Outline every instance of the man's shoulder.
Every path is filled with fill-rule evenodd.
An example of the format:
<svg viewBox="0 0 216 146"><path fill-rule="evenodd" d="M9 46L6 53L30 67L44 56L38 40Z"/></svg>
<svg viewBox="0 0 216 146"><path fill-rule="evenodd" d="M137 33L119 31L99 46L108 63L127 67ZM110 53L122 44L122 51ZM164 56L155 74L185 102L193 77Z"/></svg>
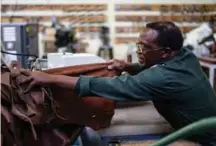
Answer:
<svg viewBox="0 0 216 146"><path fill-rule="evenodd" d="M187 90L194 87L198 84L201 83L202 80L205 79L205 75L201 68L199 64L196 60L183 58L182 60L178 60L169 64L167 64L160 66L160 70L163 74L163 76L165 80L166 86L170 91L179 92Z"/></svg>
<svg viewBox="0 0 216 146"><path fill-rule="evenodd" d="M157 64L155 65L154 65L141 71L140 73L145 74L147 74L151 76L154 75L162 75L163 73L161 72L165 69L161 66L163 66L163 64Z"/></svg>
<svg viewBox="0 0 216 146"><path fill-rule="evenodd" d="M151 67L141 71L139 74L136 75L139 76L141 82L142 81L149 82L149 83L157 85L161 85L165 83L166 81L163 71L165 69L161 66L163 65L155 65Z"/></svg>

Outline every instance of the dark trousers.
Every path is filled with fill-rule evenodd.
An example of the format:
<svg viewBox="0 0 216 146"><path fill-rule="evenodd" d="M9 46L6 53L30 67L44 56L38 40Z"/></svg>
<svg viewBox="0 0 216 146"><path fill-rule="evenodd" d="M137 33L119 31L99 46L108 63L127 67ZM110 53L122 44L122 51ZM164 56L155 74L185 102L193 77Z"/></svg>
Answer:
<svg viewBox="0 0 216 146"><path fill-rule="evenodd" d="M103 142L100 136L97 132L92 129L88 127L85 127L81 135L80 135L83 146L105 146L105 144L103 144Z"/></svg>

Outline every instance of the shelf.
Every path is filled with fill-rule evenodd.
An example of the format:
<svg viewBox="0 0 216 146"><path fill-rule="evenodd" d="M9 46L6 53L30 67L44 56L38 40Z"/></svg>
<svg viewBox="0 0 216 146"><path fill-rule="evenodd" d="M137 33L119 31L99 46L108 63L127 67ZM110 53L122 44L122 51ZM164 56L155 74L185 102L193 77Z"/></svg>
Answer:
<svg viewBox="0 0 216 146"><path fill-rule="evenodd" d="M145 27L116 27L116 33L137 33L141 32L145 30ZM190 31L195 28L197 27L191 26L181 26L180 28L183 33L189 32Z"/></svg>
<svg viewBox="0 0 216 146"><path fill-rule="evenodd" d="M127 37L129 38L121 37L116 37L115 39L115 43L118 44L132 43L134 43L138 41L138 37Z"/></svg>
<svg viewBox="0 0 216 146"><path fill-rule="evenodd" d="M88 23L99 23L106 22L107 20L107 16L105 15L84 15L80 16L58 16L56 17L57 21L62 22L69 22L73 23L71 22ZM14 17L12 18L13 22L26 22L30 20L33 20L43 22L51 21L51 17L49 16L21 16L19 17ZM1 19L1 22L10 22L11 17L7 16L3 16Z"/></svg>
<svg viewBox="0 0 216 146"><path fill-rule="evenodd" d="M156 16L148 15L142 15L144 16L136 15L133 16L129 15L117 15L116 17L116 21L121 22L144 22L159 21L161 20L166 21L183 22L196 22L209 21L212 16L216 16L216 14L209 14L197 15L193 15L186 14L182 15L154 15Z"/></svg>
<svg viewBox="0 0 216 146"><path fill-rule="evenodd" d="M115 6L115 10L118 11L141 11L145 10L150 11L159 11L168 12L166 11L180 12L184 11L191 12L198 11L205 12L212 11L216 11L216 4L186 4L188 5L174 4L163 5L155 4L157 5L153 4L116 4Z"/></svg>
<svg viewBox="0 0 216 146"><path fill-rule="evenodd" d="M57 21L61 22L67 26L70 24L76 27L76 32L99 32L101 26L105 25L110 27L110 31L111 39L112 43L124 43L133 42L137 41L138 34L144 29L146 23L154 21L158 21L162 20L167 21L171 21L178 25L183 33L184 34L188 32L197 27L204 22L209 21L212 16L216 18L216 4L212 2L208 4L174 4L175 2L168 4L144 4L140 1L141 2L136 1L136 3L122 1L122 4L118 1L107 2L101 1L100 4L94 3L79 4L77 0L75 4L50 4L34 4L22 4L14 5L2 4L2 15L1 22L10 22L10 16L13 16L12 22L23 22L32 21L41 23L40 30L44 27L51 26L51 22L52 16L56 16Z"/></svg>
<svg viewBox="0 0 216 146"><path fill-rule="evenodd" d="M58 5L60 4L56 5L23 5L20 4L16 5L16 11L23 10L53 10L51 11L56 10L73 11L103 11L107 10L107 5L101 4L76 4L70 5L72 4L64 5ZM3 4L1 6L2 12L13 10L15 9L15 5L11 5Z"/></svg>
<svg viewBox="0 0 216 146"><path fill-rule="evenodd" d="M86 26L80 26L76 27L72 27L73 30L74 28L76 32L79 33L99 33L101 28L100 26L88 26L90 27ZM47 28L50 28L50 24L49 26L39 25L39 31L41 32Z"/></svg>
<svg viewBox="0 0 216 146"><path fill-rule="evenodd" d="M20 16L24 17L25 16L72 16L89 15L106 15L106 12L104 11L86 11L82 12L84 11L65 12L61 10L57 10L53 11L49 10L42 10L38 11L34 10L28 11L29 10L17 11L15 12L10 10L10 11L5 12L0 15L3 16L13 16L11 15L19 17Z"/></svg>

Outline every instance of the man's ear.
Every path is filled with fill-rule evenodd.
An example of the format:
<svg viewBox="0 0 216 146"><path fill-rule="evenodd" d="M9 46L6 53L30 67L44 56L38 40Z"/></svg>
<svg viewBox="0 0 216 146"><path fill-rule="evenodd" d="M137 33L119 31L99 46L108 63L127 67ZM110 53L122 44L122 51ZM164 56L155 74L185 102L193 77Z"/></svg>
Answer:
<svg viewBox="0 0 216 146"><path fill-rule="evenodd" d="M171 49L169 48L163 48L162 54L162 58L165 59L169 57L171 53Z"/></svg>

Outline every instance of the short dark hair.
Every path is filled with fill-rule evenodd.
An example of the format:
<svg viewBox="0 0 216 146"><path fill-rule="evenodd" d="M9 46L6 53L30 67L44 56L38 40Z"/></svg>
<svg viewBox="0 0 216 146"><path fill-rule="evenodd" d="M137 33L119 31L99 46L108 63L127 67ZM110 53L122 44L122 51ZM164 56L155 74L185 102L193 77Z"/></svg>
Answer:
<svg viewBox="0 0 216 146"><path fill-rule="evenodd" d="M160 47L168 47L173 50L180 50L182 48L183 44L183 40L184 40L181 32L179 28L174 23L167 21L158 21L156 22L152 22L147 24L146 27L157 31L158 32L157 43Z"/></svg>

